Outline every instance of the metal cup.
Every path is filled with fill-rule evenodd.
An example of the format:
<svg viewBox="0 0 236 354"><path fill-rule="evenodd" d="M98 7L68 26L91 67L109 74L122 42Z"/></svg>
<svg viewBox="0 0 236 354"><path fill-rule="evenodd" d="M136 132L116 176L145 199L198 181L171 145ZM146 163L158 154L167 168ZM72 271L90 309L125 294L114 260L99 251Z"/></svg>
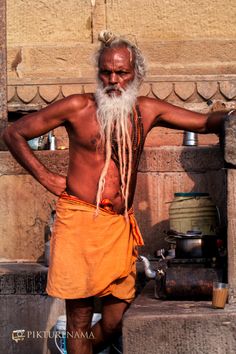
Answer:
<svg viewBox="0 0 236 354"><path fill-rule="evenodd" d="M188 131L186 131L184 132L183 145L186 146L197 146L198 144L198 137L197 133Z"/></svg>

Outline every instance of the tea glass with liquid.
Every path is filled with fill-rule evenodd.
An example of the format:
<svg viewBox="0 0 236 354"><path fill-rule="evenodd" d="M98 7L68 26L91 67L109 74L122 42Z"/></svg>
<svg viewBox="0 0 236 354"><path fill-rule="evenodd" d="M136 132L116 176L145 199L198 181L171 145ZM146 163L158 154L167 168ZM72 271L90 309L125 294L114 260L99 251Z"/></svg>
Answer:
<svg viewBox="0 0 236 354"><path fill-rule="evenodd" d="M212 307L218 309L224 309L228 296L228 284L226 283L217 282L213 282L213 294L212 303Z"/></svg>

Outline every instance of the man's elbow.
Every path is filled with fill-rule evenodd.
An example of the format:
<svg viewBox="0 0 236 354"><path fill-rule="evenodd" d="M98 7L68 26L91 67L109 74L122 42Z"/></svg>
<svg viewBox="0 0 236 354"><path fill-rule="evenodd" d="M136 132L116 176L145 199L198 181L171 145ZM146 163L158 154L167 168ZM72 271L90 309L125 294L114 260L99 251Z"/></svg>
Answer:
<svg viewBox="0 0 236 354"><path fill-rule="evenodd" d="M5 144L9 147L13 144L16 138L16 133L14 129L11 128L13 127L7 127L3 132L2 134L2 138Z"/></svg>
<svg viewBox="0 0 236 354"><path fill-rule="evenodd" d="M222 130L224 125L225 117L227 116L227 112L223 111L215 111L217 112L212 112L209 114L208 114L206 123L205 128L205 133L212 133L219 134Z"/></svg>
<svg viewBox="0 0 236 354"><path fill-rule="evenodd" d="M3 132L2 134L2 138L5 144L8 145L9 138L9 134L8 129L10 128L6 128Z"/></svg>

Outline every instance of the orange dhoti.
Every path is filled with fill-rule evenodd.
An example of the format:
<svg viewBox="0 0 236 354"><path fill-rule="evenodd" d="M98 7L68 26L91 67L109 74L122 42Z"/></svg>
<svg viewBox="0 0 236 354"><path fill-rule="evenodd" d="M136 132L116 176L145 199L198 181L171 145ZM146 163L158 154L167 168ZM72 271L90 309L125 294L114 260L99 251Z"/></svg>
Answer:
<svg viewBox="0 0 236 354"><path fill-rule="evenodd" d="M135 276L136 274L135 263L137 256L137 246L143 245L143 241L135 219L133 213L129 211L129 217L127 221L124 216L111 211L100 208L97 216L95 215L96 209L94 205L87 203L65 193L58 199L56 214L56 220L53 228L53 232L50 249L50 263L48 275L47 290L48 294L52 296L64 299L69 299L84 298L92 296L105 296L111 294L116 297L129 302L134 298L135 292Z"/></svg>

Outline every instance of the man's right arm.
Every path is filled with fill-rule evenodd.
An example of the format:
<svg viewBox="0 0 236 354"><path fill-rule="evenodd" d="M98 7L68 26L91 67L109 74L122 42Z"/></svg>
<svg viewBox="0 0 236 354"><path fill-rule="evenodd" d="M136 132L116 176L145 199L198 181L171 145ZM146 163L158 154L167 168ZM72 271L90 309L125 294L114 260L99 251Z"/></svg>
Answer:
<svg viewBox="0 0 236 354"><path fill-rule="evenodd" d="M3 138L10 151L17 161L40 183L51 192L56 195L60 195L66 187L66 177L51 172L39 161L30 148L27 141L33 138L44 134L68 121L78 113L84 104L84 100L82 96L78 95L74 95L52 104L36 113L30 114L20 119L5 130L3 134Z"/></svg>

